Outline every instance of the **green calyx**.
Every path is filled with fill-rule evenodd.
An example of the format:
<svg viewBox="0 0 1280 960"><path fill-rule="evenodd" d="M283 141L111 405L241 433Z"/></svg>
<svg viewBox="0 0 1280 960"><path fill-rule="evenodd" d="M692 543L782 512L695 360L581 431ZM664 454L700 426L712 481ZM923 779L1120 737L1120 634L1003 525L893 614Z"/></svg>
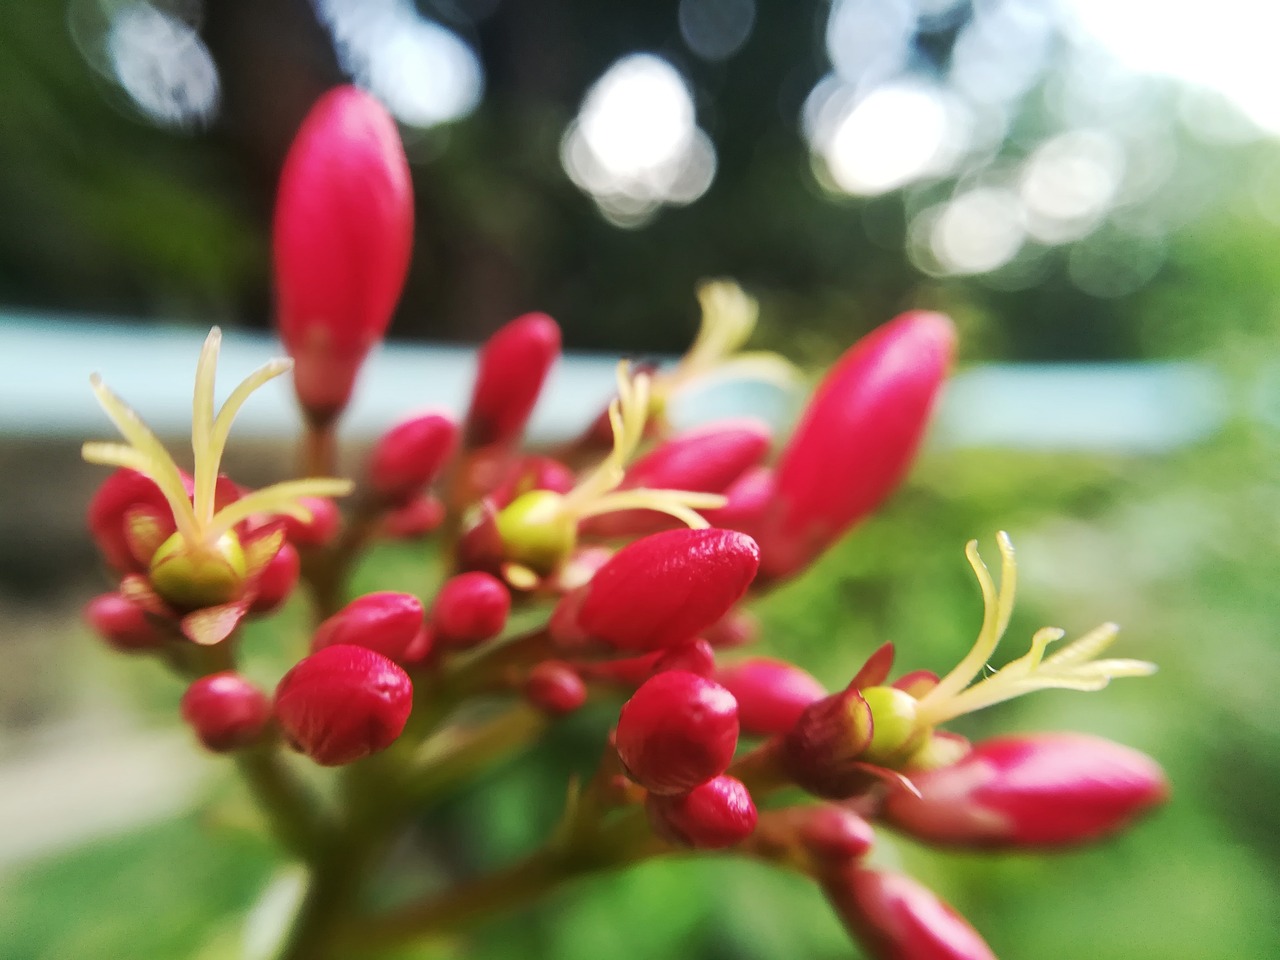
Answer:
<svg viewBox="0 0 1280 960"><path fill-rule="evenodd" d="M192 610L224 604L237 599L242 592L247 571L246 556L238 538L233 532L227 532L211 545L190 546L180 533L173 534L157 549L150 562L150 580L153 587L164 600L181 610Z"/></svg>
<svg viewBox="0 0 1280 960"><path fill-rule="evenodd" d="M520 495L495 515L495 522L507 559L545 576L555 571L571 554L576 544L576 520L563 509L563 495L547 490L533 490Z"/></svg>

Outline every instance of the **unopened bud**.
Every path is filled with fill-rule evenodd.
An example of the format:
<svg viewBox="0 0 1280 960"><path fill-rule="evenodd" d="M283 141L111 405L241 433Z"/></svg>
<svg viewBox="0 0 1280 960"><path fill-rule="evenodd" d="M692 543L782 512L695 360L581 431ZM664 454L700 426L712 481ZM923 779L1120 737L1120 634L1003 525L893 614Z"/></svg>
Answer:
<svg viewBox="0 0 1280 960"><path fill-rule="evenodd" d="M437 414L427 414L403 421L386 432L376 443L369 460L370 483L378 495L388 502L400 505L407 503L434 481L452 455L457 443L457 427L450 418Z"/></svg>
<svg viewBox="0 0 1280 960"><path fill-rule="evenodd" d="M702 639L698 639L689 644L661 651L653 667L653 674L668 671L682 671L706 678L712 678L715 667L715 652L709 643Z"/></svg>
<svg viewBox="0 0 1280 960"><path fill-rule="evenodd" d="M849 528L872 512L898 485L911 464L952 359L956 337L953 323L941 314L918 311L902 315L858 341L835 364L818 387L776 468L776 495L760 534L765 572L774 577L794 574L823 552Z"/></svg>
<svg viewBox="0 0 1280 960"><path fill-rule="evenodd" d="M275 611L287 601L297 583L300 572L300 558L296 549L290 543L284 543L263 569L256 580L256 593L250 607L250 613L264 615Z"/></svg>
<svg viewBox="0 0 1280 960"><path fill-rule="evenodd" d="M502 582L488 573L476 571L455 575L442 585L431 609L431 624L437 640L443 645L456 649L469 648L499 635L505 626L511 605L511 595Z"/></svg>
<svg viewBox="0 0 1280 960"><path fill-rule="evenodd" d="M547 660L539 663L531 670L524 687L525 698L533 705L553 716L562 716L578 709L587 701L588 691L582 678L571 666L561 661Z"/></svg>
<svg viewBox="0 0 1280 960"><path fill-rule="evenodd" d="M199 678L190 685L181 700L181 714L205 747L214 752L223 752L249 745L260 737L270 718L270 703L264 692L236 672L227 671Z"/></svg>
<svg viewBox="0 0 1280 960"><path fill-rule="evenodd" d="M647 680L621 708L615 739L615 747L630 777L655 794L681 794L724 772L732 761L739 731L736 702L728 691L708 679L681 671L665 671Z"/></svg>
<svg viewBox="0 0 1280 960"><path fill-rule="evenodd" d="M859 692L851 687L814 702L804 709L793 727L783 736L781 758L786 771L798 785L817 796L832 799L845 799L864 791L874 780L865 769L863 755L873 736L871 711Z"/></svg>
<svg viewBox="0 0 1280 960"><path fill-rule="evenodd" d="M979 934L947 904L918 882L904 875L862 869L854 862L820 877L825 894L840 920L873 960L996 960L995 956Z"/></svg>
<svg viewBox="0 0 1280 960"><path fill-rule="evenodd" d="M383 337L400 294L408 267L413 233L413 202L409 168L393 119L373 97L349 85L329 91L316 102L303 122L286 157L278 188L273 234L278 329L286 348L295 361L294 381L299 400L313 422L328 423L347 405L359 370L370 348Z"/></svg>
<svg viewBox="0 0 1280 960"><path fill-rule="evenodd" d="M807 672L787 662L768 658L753 658L721 671L716 679L732 693L738 701L740 721L745 732L760 735L781 734L790 731L807 707L827 695L825 688Z"/></svg>
<svg viewBox="0 0 1280 960"><path fill-rule="evenodd" d="M123 652L130 652L154 649L162 645L164 641L162 633L148 618L143 609L132 601L118 593L106 593L94 598L85 608L84 617L87 624L112 647Z"/></svg>
<svg viewBox="0 0 1280 960"><path fill-rule="evenodd" d="M373 650L395 661L404 661L410 647L418 637L424 623L424 609L420 600L412 595L394 592L375 592L355 599L337 613L327 619L317 628L312 641L312 650L317 651L336 645L354 645Z"/></svg>
<svg viewBox="0 0 1280 960"><path fill-rule="evenodd" d="M1091 735L1062 733L1000 738L980 743L957 764L911 775L921 796L897 792L888 797L882 813L887 822L921 840L947 846L990 848L1048 848L1091 841L1116 832L1167 798L1169 787L1163 771L1151 758L1130 748Z"/></svg>
<svg viewBox="0 0 1280 960"><path fill-rule="evenodd" d="M640 651L683 645L716 622L742 598L755 575L760 557L754 541L742 533L715 529L680 529L651 535L627 545L598 570L589 583L563 597L553 617L552 629L561 640L593 639L623 650Z"/></svg>
<svg viewBox="0 0 1280 960"><path fill-rule="evenodd" d="M731 776L719 775L685 793L674 795L660 795L649 792L645 802L646 811L655 833L670 843L701 849L723 849L741 842L754 832L758 818L757 810L746 785Z"/></svg>
<svg viewBox="0 0 1280 960"><path fill-rule="evenodd" d="M560 329L553 319L542 313L530 313L515 319L497 331L480 350L477 370L466 428L465 440L469 447L482 447L494 444L509 444L519 437L536 403L546 377L560 352Z"/></svg>
<svg viewBox="0 0 1280 960"><path fill-rule="evenodd" d="M400 735L412 709L412 682L402 669L386 657L365 647L344 644L326 647L301 661L282 678L275 694L275 714L289 742L321 766L334 766L350 763L390 746Z"/></svg>
<svg viewBox="0 0 1280 960"><path fill-rule="evenodd" d="M335 501L329 498L304 496L299 498L298 503L311 513L311 520L303 521L291 516L282 517L288 541L300 548L315 548L328 546L335 540L342 527L342 515Z"/></svg>
<svg viewBox="0 0 1280 960"><path fill-rule="evenodd" d="M817 860L823 863L843 864L863 858L873 847L875 838L873 829L868 822L849 809L829 804L805 808L803 821L800 828L800 838L806 850Z"/></svg>
<svg viewBox="0 0 1280 960"><path fill-rule="evenodd" d="M414 497L403 505L390 511L383 517L381 531L388 538L399 540L412 540L424 537L438 529L446 517L447 511L443 502L435 495L429 493Z"/></svg>

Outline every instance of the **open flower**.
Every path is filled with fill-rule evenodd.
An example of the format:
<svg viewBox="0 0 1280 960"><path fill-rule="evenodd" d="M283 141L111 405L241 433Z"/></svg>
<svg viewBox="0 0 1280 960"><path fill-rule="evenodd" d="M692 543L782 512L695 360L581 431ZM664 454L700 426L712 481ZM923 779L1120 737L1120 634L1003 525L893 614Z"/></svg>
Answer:
<svg viewBox="0 0 1280 960"><path fill-rule="evenodd" d="M234 418L250 395L262 385L291 369L291 360L273 360L255 371L235 388L220 410L215 410L214 389L221 334L215 326L205 341L197 367L194 391L192 429L194 468L189 495L181 470L151 430L95 373L90 382L98 401L128 443L89 442L83 445L82 456L87 462L127 468L148 477L160 491L172 517L172 528L145 512L126 517L127 534L136 552L150 557L147 580L156 594L176 611L190 612L244 601L247 587L272 559L283 541L283 530L268 526L244 535L237 529L251 517L282 515L309 522L312 514L299 498L346 495L353 488L350 481L330 477L281 482L246 494L220 507L216 504L220 463ZM202 631L200 642L216 642L226 635L209 640L210 634ZM137 593L140 585L133 582L130 592Z"/></svg>

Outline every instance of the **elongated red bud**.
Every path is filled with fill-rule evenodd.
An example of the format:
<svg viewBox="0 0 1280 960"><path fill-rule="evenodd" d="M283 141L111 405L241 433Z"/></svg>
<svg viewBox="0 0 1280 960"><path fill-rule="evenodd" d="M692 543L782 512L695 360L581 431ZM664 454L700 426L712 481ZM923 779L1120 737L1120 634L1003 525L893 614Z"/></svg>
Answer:
<svg viewBox="0 0 1280 960"><path fill-rule="evenodd" d="M386 748L399 737L412 710L412 683L403 670L388 658L365 647L344 644L326 647L299 662L281 680L275 695L275 715L284 733L294 747L322 766L345 765Z"/></svg>
<svg viewBox="0 0 1280 960"><path fill-rule="evenodd" d="M947 904L918 882L904 875L862 869L853 862L822 877L821 881L825 894L839 918L872 960L996 960L995 956L979 934Z"/></svg>
<svg viewBox="0 0 1280 960"><path fill-rule="evenodd" d="M552 318L542 313L528 313L510 322L496 332L481 348L465 434L468 447L482 447L494 444L509 444L519 437L536 403L547 375L560 353L560 329Z"/></svg>
<svg viewBox="0 0 1280 960"><path fill-rule="evenodd" d="M683 645L723 617L742 597L756 574L760 554L753 539L739 532L714 529L679 529L650 535L625 546L597 571L589 583L565 596L553 615L552 630L564 643L593 638L622 650L639 651Z"/></svg>
<svg viewBox="0 0 1280 960"><path fill-rule="evenodd" d="M311 513L311 520L303 521L287 515L281 519L285 526L287 540L296 546L302 548L323 547L333 543L342 528L342 514L334 500L328 498L303 496L297 501Z"/></svg>
<svg viewBox="0 0 1280 960"><path fill-rule="evenodd" d="M1000 738L981 743L956 764L912 775L921 797L897 793L889 797L882 812L886 822L922 840L945 846L992 848L1049 848L1094 840L1118 831L1168 797L1169 787L1163 771L1152 759L1135 750L1104 739L1081 734L1062 733Z"/></svg>
<svg viewBox="0 0 1280 960"><path fill-rule="evenodd" d="M85 622L112 648L125 652L133 652L154 649L162 645L164 641L162 633L147 617L142 608L132 601L118 593L107 593L96 597L87 604L84 613Z"/></svg>
<svg viewBox="0 0 1280 960"><path fill-rule="evenodd" d="M705 519L715 527L739 530L754 536L758 535L767 514L773 506L776 490L776 478L772 468L762 466L749 469L722 492L728 502L721 508L701 511Z"/></svg>
<svg viewBox="0 0 1280 960"><path fill-rule="evenodd" d="M615 739L616 749L631 778L657 795L684 793L724 772L732 760L739 732L736 701L727 690L710 680L684 671L665 671L647 680L621 708Z"/></svg>
<svg viewBox="0 0 1280 960"><path fill-rule="evenodd" d="M133 470L119 469L108 476L91 499L87 512L87 525L96 545L109 565L118 573L141 572L146 570L154 549L138 551L129 533L130 515L144 514L156 528L152 535L156 545L172 534L176 528L171 509L156 483L148 477Z"/></svg>
<svg viewBox="0 0 1280 960"><path fill-rule="evenodd" d="M412 540L425 537L440 527L447 515L447 509L442 501L435 495L428 493L414 497L404 504L388 512L383 518L381 529L382 534L388 538L400 540Z"/></svg>
<svg viewBox="0 0 1280 960"><path fill-rule="evenodd" d="M757 810L746 785L731 776L719 775L686 793L669 796L650 793L645 800L646 811L655 833L669 842L699 849L723 849L741 842L754 832L758 818Z"/></svg>
<svg viewBox="0 0 1280 960"><path fill-rule="evenodd" d="M863 858L874 846L874 832L870 824L852 811L839 806L823 804L817 806L804 808L804 816L799 833L806 850L817 860L825 864L841 865Z"/></svg>
<svg viewBox="0 0 1280 960"><path fill-rule="evenodd" d="M300 572L300 557L294 546L286 542L279 549L258 576L255 582L256 593L250 607L250 613L264 615L275 611L287 601L298 581Z"/></svg>
<svg viewBox="0 0 1280 960"><path fill-rule="evenodd" d="M855 343L830 370L815 393L776 468L776 497L760 534L765 572L774 577L795 574L835 542L847 529L871 513L899 484L912 462L953 356L956 334L950 319L940 314L918 311L901 315Z"/></svg>
<svg viewBox="0 0 1280 960"><path fill-rule="evenodd" d="M740 721L745 732L762 735L787 733L793 727L808 706L827 695L825 688L807 672L787 662L768 658L754 658L720 671L716 679L732 693L738 701Z"/></svg>
<svg viewBox="0 0 1280 960"><path fill-rule="evenodd" d="M258 687L232 670L199 678L189 686L181 701L181 714L205 747L213 752L223 752L249 745L260 737L270 718L271 710L268 698Z"/></svg>
<svg viewBox="0 0 1280 960"><path fill-rule="evenodd" d="M619 489L664 489L714 493L723 493L746 471L757 464L768 450L771 440L770 428L760 421L745 419L708 425L681 434L663 443L630 466ZM626 510L591 518L583 523L583 530L602 536L618 536L649 532L670 527L677 522L672 517L650 510Z"/></svg>
<svg viewBox="0 0 1280 960"><path fill-rule="evenodd" d="M397 661L404 660L410 647L418 637L424 623L424 607L419 599L409 594L393 592L376 592L357 598L337 613L327 619L317 628L312 641L312 650L317 651L336 645L355 645L376 651L384 656Z"/></svg>
<svg viewBox="0 0 1280 960"><path fill-rule="evenodd" d="M575 711L585 704L589 692L581 676L569 664L556 660L547 660L539 663L531 670L525 682L524 691L526 699L533 705L553 716L561 716Z"/></svg>
<svg viewBox="0 0 1280 960"><path fill-rule="evenodd" d="M453 576L443 584L434 602L431 613L431 624L437 640L440 644L456 649L469 648L497 636L505 626L511 605L511 595L505 585L495 577L485 572L474 571Z"/></svg>
<svg viewBox="0 0 1280 960"><path fill-rule="evenodd" d="M439 414L427 414L403 421L386 432L376 443L369 460L370 483L376 493L387 502L399 505L405 505L435 480L456 449L458 428L452 420Z"/></svg>
<svg viewBox="0 0 1280 960"><path fill-rule="evenodd" d="M408 165L394 121L376 99L352 86L342 86L322 95L305 118L285 159L277 195L273 234L279 334L295 363L294 383L301 404L314 423L328 423L347 405L360 367L371 347L383 337L401 293L409 262L413 231L413 197Z"/></svg>

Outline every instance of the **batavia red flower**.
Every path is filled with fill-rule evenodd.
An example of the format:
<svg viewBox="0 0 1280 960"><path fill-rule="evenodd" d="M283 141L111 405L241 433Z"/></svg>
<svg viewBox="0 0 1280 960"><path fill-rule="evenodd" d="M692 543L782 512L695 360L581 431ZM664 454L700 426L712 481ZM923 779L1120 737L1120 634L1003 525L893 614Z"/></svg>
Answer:
<svg viewBox="0 0 1280 960"><path fill-rule="evenodd" d="M205 747L216 752L224 752L246 746L259 738L270 718L271 711L269 700L259 688L235 672L227 671L199 678L189 686L181 701L181 714Z"/></svg>
<svg viewBox="0 0 1280 960"><path fill-rule="evenodd" d="M839 867L864 857L873 847L875 838L873 828L864 819L846 808L829 804L803 808L804 814L799 833L806 850L819 862Z"/></svg>
<svg viewBox="0 0 1280 960"><path fill-rule="evenodd" d="M552 619L553 633L566 642L591 638L622 650L639 651L682 645L718 621L743 597L759 566L759 551L753 539L735 531L712 529L679 529L650 535L626 546L597 571L587 584L563 598Z"/></svg>
<svg viewBox="0 0 1280 960"><path fill-rule="evenodd" d="M977 746L953 766L911 775L920 796L898 793L888 797L882 814L887 822L917 838L940 845L968 847L1047 848L1095 840L1123 828L1139 816L1167 799L1168 783L1160 767L1145 754L1107 740L1081 734L1059 733L992 739Z"/></svg>
<svg viewBox="0 0 1280 960"><path fill-rule="evenodd" d="M420 600L412 595L394 592L377 592L360 597L326 620L317 628L312 641L312 650L317 651L336 645L355 645L375 651L393 660L403 661L422 629L424 620L424 609Z"/></svg>
<svg viewBox="0 0 1280 960"><path fill-rule="evenodd" d="M390 429L378 440L370 456L369 473L371 486L380 497L393 504L404 505L434 481L454 452L457 442L457 427L450 418L437 414L427 414L403 421Z"/></svg>
<svg viewBox="0 0 1280 960"><path fill-rule="evenodd" d="M913 312L902 315L855 343L829 371L815 393L776 467L776 495L760 533L765 573L777 577L790 575L806 566L852 526L876 508L899 484L913 459L954 352L956 332L950 320L939 313Z"/></svg>
<svg viewBox="0 0 1280 960"><path fill-rule="evenodd" d="M386 748L399 737L412 709L412 684L406 673L390 659L365 647L342 644L326 647L301 661L282 678L275 693L275 715L288 740L299 750L322 766L346 765Z"/></svg>
<svg viewBox="0 0 1280 960"><path fill-rule="evenodd" d="M615 739L615 747L630 777L655 794L682 794L724 772L732 760L739 732L737 705L731 693L719 685L695 674L674 670L660 673L647 680L621 708Z"/></svg>
<svg viewBox="0 0 1280 960"><path fill-rule="evenodd" d="M290 516L283 517L287 539L296 546L302 548L325 547L332 543L338 535L342 526L342 514L332 498L303 496L297 502L310 514L310 518L305 520Z"/></svg>
<svg viewBox="0 0 1280 960"><path fill-rule="evenodd" d="M669 842L684 846L702 849L721 849L735 845L750 836L757 826L758 814L750 793L742 782L730 776L717 776L686 793L670 796L657 795L651 792L645 800L646 811L655 832Z"/></svg>
<svg viewBox="0 0 1280 960"><path fill-rule="evenodd" d="M721 671L716 678L737 698L743 731L753 734L780 734L789 731L809 705L827 695L825 688L807 672L787 662L768 658L753 658Z"/></svg>
<svg viewBox="0 0 1280 960"><path fill-rule="evenodd" d="M327 424L346 407L359 370L370 348L383 337L402 289L409 262L413 230L412 188L407 161L393 120L376 99L352 86L331 89L316 102L302 123L285 160L277 192L273 236L278 328L286 349L295 361L294 384L302 407L314 423Z"/></svg>
<svg viewBox="0 0 1280 960"><path fill-rule="evenodd" d="M547 375L559 355L561 339L559 327L551 317L541 313L528 313L512 321L497 331L481 348L465 434L467 446L475 447L510 443L518 439L536 403Z"/></svg>
<svg viewBox="0 0 1280 960"><path fill-rule="evenodd" d="M823 889L841 921L873 960L997 960L990 948L976 931L946 903L916 881L904 875L861 869L854 863L821 877Z"/></svg>
<svg viewBox="0 0 1280 960"><path fill-rule="evenodd" d="M503 630L511 607L511 595L502 582L492 575L482 572L468 572L450 578L440 588L431 611L431 622L434 633L441 644L458 649L470 647L495 637Z"/></svg>
<svg viewBox="0 0 1280 960"><path fill-rule="evenodd" d="M586 702L588 691L583 679L569 664L555 660L547 660L539 663L531 670L524 687L525 697L533 705L554 716L568 714L580 708Z"/></svg>
<svg viewBox="0 0 1280 960"><path fill-rule="evenodd" d="M153 649L162 645L165 640L160 631L148 618L142 607L119 593L101 594L89 602L84 610L84 618L87 624L114 649L126 652Z"/></svg>

